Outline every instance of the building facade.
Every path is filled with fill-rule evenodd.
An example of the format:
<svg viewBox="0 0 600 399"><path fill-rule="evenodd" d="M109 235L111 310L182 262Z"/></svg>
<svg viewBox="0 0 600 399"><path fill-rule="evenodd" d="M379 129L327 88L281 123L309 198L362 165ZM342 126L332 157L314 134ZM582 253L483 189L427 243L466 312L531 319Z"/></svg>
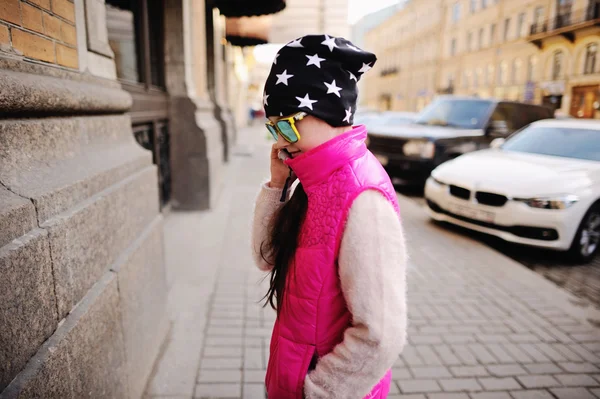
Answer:
<svg viewBox="0 0 600 399"><path fill-rule="evenodd" d="M436 73L431 73L424 65L407 71L405 67L398 70L398 77L393 80L388 77L384 66L380 65L379 76L374 73L374 91L370 96L370 102L375 103L375 98L411 96L407 103L391 102L391 107L384 101L378 108L417 111L432 98L427 95L424 101L402 82L402 74L409 81L422 86L428 76L435 75L434 92L478 96L484 98L491 97L542 104L555 108L560 113L577 117L598 118L600 73L598 50L600 43L600 14L597 0L566 1L561 0L445 0L441 5L443 15L439 24L437 52L431 47L421 44L416 51L431 56ZM397 44L404 38L394 38L393 43L388 41L380 51L387 63L394 63L394 58L402 54ZM368 33L373 43L381 40L392 20L402 21L402 16L398 15ZM411 15L407 8L397 14ZM410 37L410 33L399 31L398 35ZM408 62L405 54L397 63ZM420 10L421 2L412 2ZM397 29L402 25L397 21Z"/></svg>
<svg viewBox="0 0 600 399"><path fill-rule="evenodd" d="M394 15L366 34L365 48L376 53L378 57L373 73L366 75L363 85L363 104L370 108L376 108L384 110L402 110L413 111L420 110L434 97L438 72L438 57L441 47L442 28L444 21L444 9L442 0L416 0L409 2ZM419 21L418 25L413 21Z"/></svg>
<svg viewBox="0 0 600 399"><path fill-rule="evenodd" d="M140 398L169 327L166 305L168 283L165 276L162 237L162 217L169 209L204 210L218 201L221 176L235 138L235 123L232 117L232 96L244 71L229 72L239 66L239 51L224 43L224 18L212 2L191 0L1 0L0 5L0 271L0 397L80 398L85 397Z"/></svg>

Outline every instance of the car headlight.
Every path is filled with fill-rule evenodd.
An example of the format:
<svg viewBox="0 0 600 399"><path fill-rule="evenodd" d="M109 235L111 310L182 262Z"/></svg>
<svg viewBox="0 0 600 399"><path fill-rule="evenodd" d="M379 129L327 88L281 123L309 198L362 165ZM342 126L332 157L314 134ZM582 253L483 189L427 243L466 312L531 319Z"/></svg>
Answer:
<svg viewBox="0 0 600 399"><path fill-rule="evenodd" d="M408 156L419 156L422 158L430 159L434 157L435 151L435 145L432 141L413 140L409 140L404 144L403 149L404 154Z"/></svg>
<svg viewBox="0 0 600 399"><path fill-rule="evenodd" d="M563 209L567 209L580 200L576 195L562 195L564 196L546 197L524 198L514 198L515 201L524 203L533 208L546 209L555 209L559 210Z"/></svg>
<svg viewBox="0 0 600 399"><path fill-rule="evenodd" d="M442 186L447 186L447 184L435 177L436 176L431 175L431 180L436 184Z"/></svg>

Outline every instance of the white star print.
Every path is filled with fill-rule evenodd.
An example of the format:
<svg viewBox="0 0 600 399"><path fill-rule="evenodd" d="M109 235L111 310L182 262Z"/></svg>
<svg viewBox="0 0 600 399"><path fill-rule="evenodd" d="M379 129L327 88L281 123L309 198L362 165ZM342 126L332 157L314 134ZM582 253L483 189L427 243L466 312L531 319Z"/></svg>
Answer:
<svg viewBox="0 0 600 399"><path fill-rule="evenodd" d="M299 107L306 107L310 109L311 110L313 110L312 104L317 102L317 100L311 100L309 97L308 93L307 93L304 98L298 97L295 98L299 101L300 101Z"/></svg>
<svg viewBox="0 0 600 399"><path fill-rule="evenodd" d="M302 38L299 38L287 44L288 48L289 47L303 48L304 47L301 43Z"/></svg>
<svg viewBox="0 0 600 399"><path fill-rule="evenodd" d="M327 39L320 44L327 46L330 50L332 53L333 49L338 47L335 42L335 38L330 37L327 35L325 35L325 39Z"/></svg>
<svg viewBox="0 0 600 399"><path fill-rule="evenodd" d="M320 62L326 60L324 59L319 57L318 54L316 54L313 56L306 55L306 56L309 60L306 66L314 65L318 67L319 68L321 68Z"/></svg>
<svg viewBox="0 0 600 399"><path fill-rule="evenodd" d="M348 44L347 47L357 52L361 52L362 51L358 48L352 45Z"/></svg>
<svg viewBox="0 0 600 399"><path fill-rule="evenodd" d="M335 80L334 80L330 83L324 82L328 89L327 94L331 94L332 93L336 95L341 98L341 96L339 92L342 90L341 88L336 86Z"/></svg>
<svg viewBox="0 0 600 399"><path fill-rule="evenodd" d="M275 58L273 64L275 64L276 66L277 62L277 58L278 58L280 54L278 52L275 56Z"/></svg>
<svg viewBox="0 0 600 399"><path fill-rule="evenodd" d="M350 73L350 78L351 80L355 80L357 83L357 79L356 77L352 72L348 71L349 75Z"/></svg>
<svg viewBox="0 0 600 399"><path fill-rule="evenodd" d="M264 92L263 99L263 105L268 105L268 99L269 95L265 93Z"/></svg>
<svg viewBox="0 0 600 399"><path fill-rule="evenodd" d="M277 78L278 78L276 84L277 85L281 83L282 83L287 86L288 86L288 79L289 79L295 75L287 74L287 70L283 70L285 71L281 74L276 74Z"/></svg>
<svg viewBox="0 0 600 399"><path fill-rule="evenodd" d="M346 116L343 120L345 122L350 123L350 119L352 115L351 107L347 110L345 110Z"/></svg>
<svg viewBox="0 0 600 399"><path fill-rule="evenodd" d="M369 71L372 67L368 64L363 63L363 64L362 68L359 71L359 73L364 73Z"/></svg>

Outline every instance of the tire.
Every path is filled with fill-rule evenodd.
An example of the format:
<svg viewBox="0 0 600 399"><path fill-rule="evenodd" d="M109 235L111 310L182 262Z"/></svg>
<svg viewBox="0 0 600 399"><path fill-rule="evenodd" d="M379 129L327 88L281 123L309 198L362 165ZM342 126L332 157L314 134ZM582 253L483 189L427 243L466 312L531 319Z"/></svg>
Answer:
<svg viewBox="0 0 600 399"><path fill-rule="evenodd" d="M581 222L568 253L570 258L577 263L588 263L593 259L600 249L600 203L594 203L584 216Z"/></svg>

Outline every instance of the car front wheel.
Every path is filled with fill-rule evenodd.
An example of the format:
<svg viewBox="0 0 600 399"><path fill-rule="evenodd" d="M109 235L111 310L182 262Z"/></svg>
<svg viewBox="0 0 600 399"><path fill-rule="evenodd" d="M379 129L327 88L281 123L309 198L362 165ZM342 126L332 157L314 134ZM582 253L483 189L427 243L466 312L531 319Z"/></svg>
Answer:
<svg viewBox="0 0 600 399"><path fill-rule="evenodd" d="M596 254L600 246L600 203L595 203L588 211L585 215L580 225L569 251L571 258L575 261L581 263L586 263L591 261Z"/></svg>

